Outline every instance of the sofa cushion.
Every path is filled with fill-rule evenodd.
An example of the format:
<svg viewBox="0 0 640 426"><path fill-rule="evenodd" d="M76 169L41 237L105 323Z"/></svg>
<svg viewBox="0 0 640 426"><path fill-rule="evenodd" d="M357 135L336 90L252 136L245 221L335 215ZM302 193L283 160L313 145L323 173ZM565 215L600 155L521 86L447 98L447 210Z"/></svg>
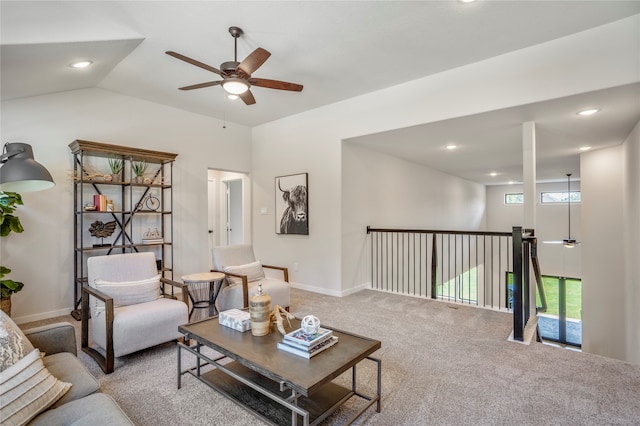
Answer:
<svg viewBox="0 0 640 426"><path fill-rule="evenodd" d="M70 402L57 408L48 410L37 417L30 424L30 426L35 425L47 426L54 425L65 425L84 426L107 425L112 426L129 425L133 425L132 422L117 404L112 397L102 393L95 393L81 399Z"/></svg>
<svg viewBox="0 0 640 426"><path fill-rule="evenodd" d="M226 272L242 275L246 275L248 282L252 282L260 280L265 278L264 270L260 261L257 261L246 264L239 265L233 266L226 266L223 271ZM229 285L235 285L242 284L242 279L237 277L227 276L227 278Z"/></svg>
<svg viewBox="0 0 640 426"><path fill-rule="evenodd" d="M114 299L114 307L119 307L149 302L160 298L160 274L150 278L136 281L128 281L116 282L97 279L94 282L95 288L101 291Z"/></svg>
<svg viewBox="0 0 640 426"><path fill-rule="evenodd" d="M44 366L39 350L35 349L0 374L0 398L2 402L0 410L0 423L5 426L18 425L23 425L56 402L69 390L72 384L63 382L54 377Z"/></svg>
<svg viewBox="0 0 640 426"><path fill-rule="evenodd" d="M21 330L5 312L0 309L0 372L4 370L19 361L25 355L32 351L34 348Z"/></svg>
<svg viewBox="0 0 640 426"><path fill-rule="evenodd" d="M54 408L96 392L99 388L99 382L73 354L66 352L63 352L43 357L44 364L51 374L60 380L72 384L71 389L51 407Z"/></svg>

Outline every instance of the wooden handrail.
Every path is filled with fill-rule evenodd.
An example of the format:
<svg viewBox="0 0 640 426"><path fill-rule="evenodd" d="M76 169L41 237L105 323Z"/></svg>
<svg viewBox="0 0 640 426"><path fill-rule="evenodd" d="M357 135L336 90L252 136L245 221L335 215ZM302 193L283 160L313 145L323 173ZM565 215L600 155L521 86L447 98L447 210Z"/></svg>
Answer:
<svg viewBox="0 0 640 426"><path fill-rule="evenodd" d="M374 232L382 232L405 233L428 234L434 234L432 233L440 234L463 235L475 235L498 236L503 236L508 237L513 236L511 232L482 231L471 231L449 230L434 230L412 229L404 229L382 228L373 228L367 225L367 234Z"/></svg>

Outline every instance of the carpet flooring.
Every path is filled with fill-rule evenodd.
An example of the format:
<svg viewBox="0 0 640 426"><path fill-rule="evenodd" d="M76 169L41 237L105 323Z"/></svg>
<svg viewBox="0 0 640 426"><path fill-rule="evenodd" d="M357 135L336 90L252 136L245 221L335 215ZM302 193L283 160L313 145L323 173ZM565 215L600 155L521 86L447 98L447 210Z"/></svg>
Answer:
<svg viewBox="0 0 640 426"><path fill-rule="evenodd" d="M381 340L382 348L373 355L382 360L382 412L377 414L372 406L354 425L640 425L640 367L608 358L535 343L528 346L507 341L511 328L511 315L482 309L366 290L341 299L293 289L291 311L298 317L314 313L324 324ZM110 394L137 425L239 425L259 425L263 422L190 376L184 375L181 390L176 387L176 350L173 342L117 359L115 373L105 375L91 358L80 352L78 357L100 381L102 392ZM358 376L364 391L373 393L375 388L375 363L365 361L358 368ZM325 420L322 425L341 425L361 403L355 400ZM70 317L57 317L49 322L67 320L76 326L79 334L79 324ZM336 381L348 383L351 376L342 375ZM195 360L183 358L183 362L193 364Z"/></svg>

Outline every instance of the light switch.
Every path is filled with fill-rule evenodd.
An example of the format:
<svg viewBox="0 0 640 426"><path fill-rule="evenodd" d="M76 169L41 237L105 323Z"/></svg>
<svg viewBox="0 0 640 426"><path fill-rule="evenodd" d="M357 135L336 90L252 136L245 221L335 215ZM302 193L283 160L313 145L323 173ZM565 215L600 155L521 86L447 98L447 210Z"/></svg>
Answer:
<svg viewBox="0 0 640 426"><path fill-rule="evenodd" d="M261 214L263 215L267 215L268 213L268 211L266 207L262 207L261 210Z"/></svg>

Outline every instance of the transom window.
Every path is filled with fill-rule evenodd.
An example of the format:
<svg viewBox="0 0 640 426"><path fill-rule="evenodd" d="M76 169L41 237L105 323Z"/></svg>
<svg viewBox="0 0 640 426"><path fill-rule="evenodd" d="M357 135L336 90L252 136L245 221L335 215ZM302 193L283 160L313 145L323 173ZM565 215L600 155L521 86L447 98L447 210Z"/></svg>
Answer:
<svg viewBox="0 0 640 426"><path fill-rule="evenodd" d="M524 194L522 193L509 193L505 194L505 201L504 201L506 205L521 204L525 203L524 202Z"/></svg>
<svg viewBox="0 0 640 426"><path fill-rule="evenodd" d="M561 192L541 192L541 203L545 204L560 203L568 203L570 196L570 201L573 203L579 203L581 200L581 191L574 191L568 192L565 191Z"/></svg>

